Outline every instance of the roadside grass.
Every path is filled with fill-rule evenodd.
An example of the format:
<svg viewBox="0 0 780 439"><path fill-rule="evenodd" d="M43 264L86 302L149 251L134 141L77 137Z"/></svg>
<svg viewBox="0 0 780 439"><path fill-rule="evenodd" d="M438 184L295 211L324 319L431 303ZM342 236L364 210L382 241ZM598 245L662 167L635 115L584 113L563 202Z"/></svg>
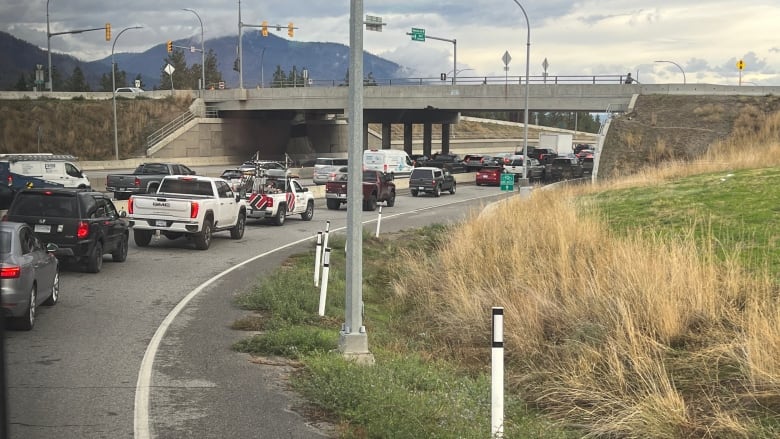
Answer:
<svg viewBox="0 0 780 439"><path fill-rule="evenodd" d="M316 293L312 278L313 250L295 259L240 302L266 318L264 332L236 345L243 352L292 356L305 366L292 382L309 400L332 414L343 438L403 437L484 438L489 432L489 376L490 308L503 305L506 353L506 437L779 438L780 434L780 273L778 269L780 146L777 141L780 117L767 117L764 130L745 124L745 134L715 146L717 161L710 155L694 163L666 163L631 176L591 185L534 191L529 199L512 198L456 226L434 226L377 239L364 234L364 280L365 322L376 364L370 368L347 362L336 351L336 333L343 313L344 265L343 241L333 240L328 319L316 317Z"/></svg>

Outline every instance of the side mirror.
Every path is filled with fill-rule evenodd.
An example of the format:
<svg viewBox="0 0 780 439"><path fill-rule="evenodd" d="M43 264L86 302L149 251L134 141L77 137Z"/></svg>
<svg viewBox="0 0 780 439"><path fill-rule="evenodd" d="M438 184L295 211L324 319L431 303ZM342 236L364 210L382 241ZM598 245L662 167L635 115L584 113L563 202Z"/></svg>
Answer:
<svg viewBox="0 0 780 439"><path fill-rule="evenodd" d="M236 196L234 197L236 202L239 202L241 199L241 194L239 193L234 195Z"/></svg>

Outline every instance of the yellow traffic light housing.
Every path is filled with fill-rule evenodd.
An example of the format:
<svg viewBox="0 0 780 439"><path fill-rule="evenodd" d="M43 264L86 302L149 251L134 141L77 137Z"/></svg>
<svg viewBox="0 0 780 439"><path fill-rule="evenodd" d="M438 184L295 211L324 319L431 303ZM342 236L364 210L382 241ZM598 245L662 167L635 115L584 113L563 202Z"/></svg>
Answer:
<svg viewBox="0 0 780 439"><path fill-rule="evenodd" d="M111 27L110 23L106 23L105 26L105 37L106 41L110 41L111 39Z"/></svg>
<svg viewBox="0 0 780 439"><path fill-rule="evenodd" d="M263 37L267 37L268 35L268 25L267 21L263 21L261 27L261 33Z"/></svg>
<svg viewBox="0 0 780 439"><path fill-rule="evenodd" d="M173 44L172 40L168 40L167 43L167 51L168 53L172 53L173 51Z"/></svg>
<svg viewBox="0 0 780 439"><path fill-rule="evenodd" d="M292 22L291 21L288 25L288 35L289 37L293 37L294 35L294 26Z"/></svg>

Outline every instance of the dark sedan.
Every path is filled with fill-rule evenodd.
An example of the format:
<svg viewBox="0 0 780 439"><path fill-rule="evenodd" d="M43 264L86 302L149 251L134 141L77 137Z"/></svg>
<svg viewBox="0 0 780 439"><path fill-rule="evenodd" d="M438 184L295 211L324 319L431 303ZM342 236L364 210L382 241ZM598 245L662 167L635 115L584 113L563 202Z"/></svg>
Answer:
<svg viewBox="0 0 780 439"><path fill-rule="evenodd" d="M45 247L28 224L4 221L0 225L0 288L2 311L12 327L28 331L34 327L37 307L42 304L50 306L56 304L59 298L59 264L53 252L57 247L53 243Z"/></svg>

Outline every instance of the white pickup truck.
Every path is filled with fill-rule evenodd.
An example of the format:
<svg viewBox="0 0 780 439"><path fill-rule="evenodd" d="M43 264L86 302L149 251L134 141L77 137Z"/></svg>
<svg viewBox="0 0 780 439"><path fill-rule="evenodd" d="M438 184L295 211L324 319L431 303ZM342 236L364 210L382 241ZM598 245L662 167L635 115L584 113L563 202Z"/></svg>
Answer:
<svg viewBox="0 0 780 439"><path fill-rule="evenodd" d="M244 234L247 207L245 202L238 193L234 193L226 181L220 178L214 178L189 175L187 176L167 176L162 179L156 194L133 195L128 202L128 211L136 245L143 247L149 244L154 233L158 231L167 238L172 239L186 237L194 241L196 248L202 250L209 248L213 232L229 230L232 239L241 239Z"/></svg>
<svg viewBox="0 0 780 439"><path fill-rule="evenodd" d="M254 179L252 190L248 197L247 215L249 218L270 219L274 225L279 226L283 225L287 216L299 214L304 221L310 221L314 214L314 195L305 187L301 186L297 179L291 177L289 171L272 169L266 170Z"/></svg>

